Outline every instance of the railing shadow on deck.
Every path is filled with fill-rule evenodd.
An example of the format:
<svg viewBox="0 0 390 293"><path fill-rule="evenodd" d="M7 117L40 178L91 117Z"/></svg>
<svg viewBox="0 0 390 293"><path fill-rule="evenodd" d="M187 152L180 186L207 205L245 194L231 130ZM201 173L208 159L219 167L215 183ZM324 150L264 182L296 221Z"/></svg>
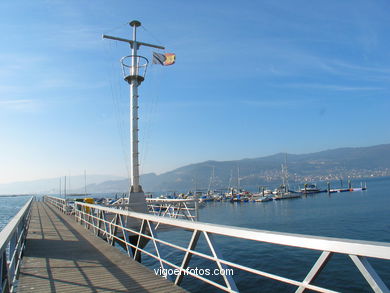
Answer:
<svg viewBox="0 0 390 293"><path fill-rule="evenodd" d="M124 291L116 289L115 292L128 292L129 288L136 288L136 292L149 292L140 281L139 282L110 259L105 254L107 251L97 246L94 237L88 237L88 235L84 235L75 229L67 220L56 214L58 212L48 206L41 206L43 210L39 210L40 215L46 214L49 220L51 225L56 226L56 232L58 235L52 235L48 237L43 237L43 239L29 239L26 251L26 256L44 259L47 272L47 278L29 273L29 267L23 271L23 275L38 278L46 279L50 284L51 292L58 292L56 285L65 284L87 289L93 292L97 292L103 290L110 291L110 287L104 287L95 285L90 275L83 273L86 266L89 262L91 267L103 267L105 278L118 281L125 289ZM54 277L52 272L62 267L61 264L66 268L72 267L72 270L76 269L85 282L70 281ZM65 232L72 235L72 240L67 240L59 235ZM45 234L45 228L41 224L42 230L40 233ZM57 239L49 239L51 238L59 238ZM92 277L96 278L96 274Z"/></svg>

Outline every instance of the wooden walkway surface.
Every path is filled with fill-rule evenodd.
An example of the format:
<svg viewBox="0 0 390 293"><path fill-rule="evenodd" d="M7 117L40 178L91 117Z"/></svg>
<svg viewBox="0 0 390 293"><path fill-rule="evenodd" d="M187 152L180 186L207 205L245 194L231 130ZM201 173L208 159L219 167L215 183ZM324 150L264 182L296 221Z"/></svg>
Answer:
<svg viewBox="0 0 390 293"><path fill-rule="evenodd" d="M96 237L77 223L72 218L41 202L34 202L32 209L32 215L27 240L27 245L20 274L17 292L125 292L185 292L183 289L159 276L155 275L153 271L133 260L104 241Z"/></svg>

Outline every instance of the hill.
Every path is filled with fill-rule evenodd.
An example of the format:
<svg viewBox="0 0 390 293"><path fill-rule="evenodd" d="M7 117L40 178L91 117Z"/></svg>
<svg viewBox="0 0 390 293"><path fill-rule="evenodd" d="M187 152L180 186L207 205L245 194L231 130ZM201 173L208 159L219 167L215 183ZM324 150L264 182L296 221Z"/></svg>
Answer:
<svg viewBox="0 0 390 293"><path fill-rule="evenodd" d="M249 189L256 189L259 185L274 186L281 183L282 178L281 166L287 159L289 182L316 182L324 180L336 180L349 177L354 178L385 176L390 176L390 144L367 147L359 147L341 148L306 154L285 154L281 153L259 158L225 161L208 161L189 165L158 175L152 173L141 175L141 183L145 191L184 191L198 189L208 189L211 184L211 189L221 189L240 184L240 186ZM59 178L53 178L24 182L19 182L4 184L0 184L0 194L43 193L58 193L59 183ZM92 175L87 177L88 183L87 192L94 193L128 192L128 180L117 176L99 175ZM70 192L84 193L84 176L72 176ZM213 181L211 178L214 172Z"/></svg>
<svg viewBox="0 0 390 293"><path fill-rule="evenodd" d="M342 148L307 154L285 154L281 153L265 157L230 161L209 161L188 165L159 175L153 174L146 174L141 176L141 183L145 191L183 191L191 189L207 189L211 183L212 189L224 188L237 185L239 180L240 186L253 189L260 185L266 185L270 186L281 183L281 165L287 160L290 182L300 182L328 180L334 180L351 177L356 178L390 175L390 144L367 147ZM106 182L87 187L90 192L126 192L128 180ZM213 171L214 169L214 179L210 181Z"/></svg>

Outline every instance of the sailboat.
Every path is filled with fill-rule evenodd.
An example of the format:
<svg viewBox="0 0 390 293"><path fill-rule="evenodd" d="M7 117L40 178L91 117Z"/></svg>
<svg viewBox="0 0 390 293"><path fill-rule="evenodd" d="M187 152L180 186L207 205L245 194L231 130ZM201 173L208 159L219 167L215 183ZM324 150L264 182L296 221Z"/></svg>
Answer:
<svg viewBox="0 0 390 293"><path fill-rule="evenodd" d="M279 187L275 189L273 193L274 195L273 199L276 200L288 199L297 198L301 197L301 194L294 192L293 192L289 190L288 177L287 157L287 152L285 155L285 164L283 165L284 164L281 165L282 169L282 183Z"/></svg>
<svg viewBox="0 0 390 293"><path fill-rule="evenodd" d="M222 199L222 195L218 193L215 189L215 166L212 166L212 173L210 177L209 183L208 190L206 195L208 200L212 201L216 200L219 201Z"/></svg>
<svg viewBox="0 0 390 293"><path fill-rule="evenodd" d="M272 190L268 189L265 188L267 187L262 186L260 187L259 188L259 192L255 193L253 193L251 197L252 201L259 202L264 202L273 200L273 196Z"/></svg>

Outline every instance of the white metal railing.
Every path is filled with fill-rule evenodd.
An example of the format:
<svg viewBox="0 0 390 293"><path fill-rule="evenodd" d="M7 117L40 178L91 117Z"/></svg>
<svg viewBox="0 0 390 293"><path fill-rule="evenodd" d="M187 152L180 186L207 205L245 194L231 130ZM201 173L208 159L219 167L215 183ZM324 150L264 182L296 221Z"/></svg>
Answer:
<svg viewBox="0 0 390 293"><path fill-rule="evenodd" d="M18 275L22 256L25 246L25 242L27 234L29 221L31 216L31 208L33 197L30 198L30 199L11 220L0 233L0 286L1 292L15 292L15 285Z"/></svg>
<svg viewBox="0 0 390 293"><path fill-rule="evenodd" d="M146 198L146 201L149 212L154 215L172 218L187 219L187 220L196 221L198 218L198 212L199 204L198 200L194 199L173 199L151 198ZM62 198L46 196L46 200L50 201L53 205L60 209L64 212L69 213L73 210L74 202L68 199L66 200ZM124 198L122 202L120 198L117 203L110 206L102 204L102 206L113 207L113 208L124 209L128 206L127 202L127 198Z"/></svg>
<svg viewBox="0 0 390 293"><path fill-rule="evenodd" d="M146 198L146 200L149 212L157 216L163 216L177 219L179 218L194 221L198 220L198 203L199 203L197 199L174 199L152 198Z"/></svg>
<svg viewBox="0 0 390 293"><path fill-rule="evenodd" d="M302 292L307 289L319 292L335 292L335 291L311 284L324 268L333 254L341 254L349 256L369 285L376 292L390 292L386 286L369 262L366 257L390 260L390 243L362 241L276 232L228 226L161 217L153 215L132 212L78 202L75 202L75 219L87 228L92 230L98 236L105 238L112 246L117 242L122 243L130 257L138 260L141 253L150 256L158 261L163 272L170 268L178 270L177 276L171 281L180 286L184 275L192 276L227 292L239 292L232 275L223 275L223 283L215 281L187 270L190 261L192 256L197 256L215 263L220 270L225 270L233 268L278 281L297 286L296 292ZM320 256L311 268L303 281L299 281L232 262L224 259L215 242L214 235L221 235L236 239L242 239L291 247L297 247L321 252ZM192 235L186 247L163 240L157 235L156 226L160 224L170 226L180 230L189 231ZM168 247L185 253L179 264L175 264L164 256L162 247ZM202 233L212 254L206 254L195 250ZM145 239L153 243L154 253L146 250L141 244ZM138 236L138 241L129 242L129 236ZM131 221L138 223L137 227L128 224ZM54 199L47 199L48 203L54 203ZM63 211L65 209L54 205ZM167 278L171 277L166 273Z"/></svg>
<svg viewBox="0 0 390 293"><path fill-rule="evenodd" d="M44 201L48 202L52 205L60 210L64 213L68 213L71 211L71 207L69 202L70 201L62 198L48 196L44 196Z"/></svg>

